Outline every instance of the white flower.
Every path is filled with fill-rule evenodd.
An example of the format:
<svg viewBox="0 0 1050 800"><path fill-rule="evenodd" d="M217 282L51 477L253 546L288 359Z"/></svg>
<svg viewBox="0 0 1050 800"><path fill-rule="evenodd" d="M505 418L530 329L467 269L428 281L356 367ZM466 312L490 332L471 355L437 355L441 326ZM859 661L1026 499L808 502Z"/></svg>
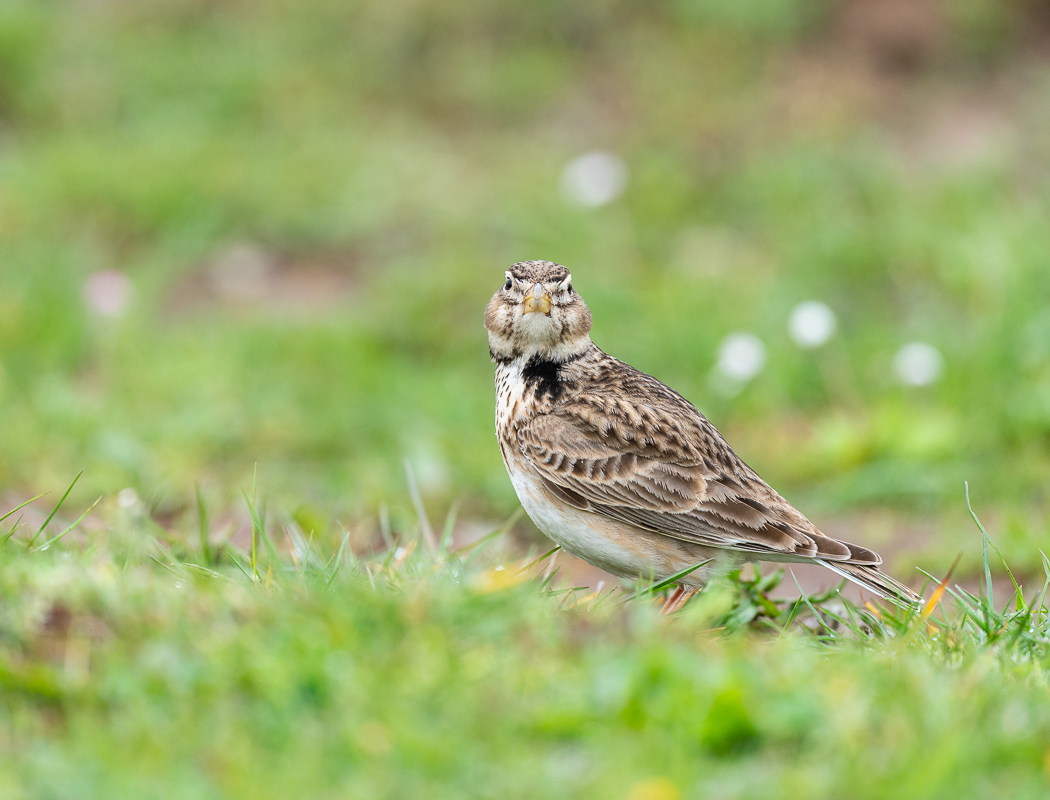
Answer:
<svg viewBox="0 0 1050 800"><path fill-rule="evenodd" d="M934 383L939 377L943 368L943 358L940 352L933 346L924 342L913 342L905 345L899 350L894 359L893 366L900 381L907 386L924 386Z"/></svg>
<svg viewBox="0 0 1050 800"><path fill-rule="evenodd" d="M813 300L800 303L794 308L789 318L788 327L789 333L793 341L800 347L807 349L813 349L822 346L834 335L837 325L836 317L832 309L822 302Z"/></svg>
<svg viewBox="0 0 1050 800"><path fill-rule="evenodd" d="M567 165L562 174L561 181L561 190L569 200L583 207L598 207L608 204L621 196L626 187L628 176L627 166L621 157L611 152L596 151L579 156Z"/></svg>
<svg viewBox="0 0 1050 800"><path fill-rule="evenodd" d="M107 316L114 316L120 314L126 307L131 297L132 289L129 279L122 273L116 270L102 270L89 276L83 287L83 295L86 306L93 312Z"/></svg>
<svg viewBox="0 0 1050 800"><path fill-rule="evenodd" d="M119 491L117 495L117 502L119 507L124 511L135 514L141 513L144 509L144 505L134 488L128 487Z"/></svg>
<svg viewBox="0 0 1050 800"><path fill-rule="evenodd" d="M719 348L717 370L727 377L741 383L747 382L759 374L764 367L766 358L765 347L761 340L751 333L737 332L729 335L724 339Z"/></svg>

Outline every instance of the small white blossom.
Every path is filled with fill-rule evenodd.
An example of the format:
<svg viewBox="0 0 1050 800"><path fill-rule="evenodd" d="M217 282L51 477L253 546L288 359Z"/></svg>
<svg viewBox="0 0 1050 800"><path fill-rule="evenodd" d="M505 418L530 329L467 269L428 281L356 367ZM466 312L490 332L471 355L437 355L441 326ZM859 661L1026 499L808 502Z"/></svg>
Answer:
<svg viewBox="0 0 1050 800"><path fill-rule="evenodd" d="M905 345L899 350L894 359L893 366L900 381L907 386L924 386L932 384L939 378L943 369L943 358L940 352L933 346L924 342L913 342Z"/></svg>
<svg viewBox="0 0 1050 800"><path fill-rule="evenodd" d="M789 333L793 341L800 347L807 349L815 349L826 343L835 333L837 326L837 321L834 311L824 303L810 300L800 303L794 308L790 316L788 326Z"/></svg>
<svg viewBox="0 0 1050 800"><path fill-rule="evenodd" d="M728 335L720 345L717 369L725 376L741 383L749 381L761 372L765 364L766 356L765 347L761 340L751 333L739 332Z"/></svg>
<svg viewBox="0 0 1050 800"><path fill-rule="evenodd" d="M119 491L116 497L117 504L121 511L133 518L143 516L146 512L146 506L135 490L129 487Z"/></svg>
<svg viewBox="0 0 1050 800"><path fill-rule="evenodd" d="M561 189L566 198L578 205L585 207L598 207L608 204L621 196L627 186L628 172L626 164L620 156L610 152L597 151L584 154L575 159L566 166L561 177Z"/></svg>

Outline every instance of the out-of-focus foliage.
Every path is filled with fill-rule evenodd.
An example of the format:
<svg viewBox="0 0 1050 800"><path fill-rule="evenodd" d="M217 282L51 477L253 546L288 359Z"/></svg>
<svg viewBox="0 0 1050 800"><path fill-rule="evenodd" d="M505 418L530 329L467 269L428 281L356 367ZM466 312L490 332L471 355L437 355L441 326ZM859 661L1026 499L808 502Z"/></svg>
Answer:
<svg viewBox="0 0 1050 800"><path fill-rule="evenodd" d="M149 796L172 798L465 798L792 798L979 797L1042 798L1046 794L1050 707L1046 702L1047 618L1045 585L1001 611L983 597L960 594L964 607L931 615L844 605L832 596L775 608L764 594L775 578L716 582L672 619L642 598L622 605L623 593L555 591L544 581L545 568L508 558L497 536L467 552L428 547L410 531L387 548L357 556L343 535L305 536L293 521L258 515L255 547L240 549L204 524L206 548L156 526L133 496L104 510L105 521L46 546L63 528L47 529L30 545L30 525L0 542L0 790L7 799L86 800Z"/></svg>
<svg viewBox="0 0 1050 800"><path fill-rule="evenodd" d="M930 510L957 507L962 478L1021 515L1042 512L1050 463L1050 268L1047 244L1049 67L1043 57L1046 17L1037 3L676 0L668 3L329 2L7 1L0 13L0 484L25 491L58 484L83 467L82 489L108 493L131 484L163 511L179 510L198 481L245 486L254 464L282 497L350 510L401 494L402 460L413 462L426 495L464 498L473 512L510 510L514 500L491 436L492 394L480 311L509 263L526 257L566 263L595 314L598 344L675 386L706 411L752 464L813 511L892 502ZM561 189L565 165L591 151L615 152L629 169L624 196L594 209L573 205ZM802 351L786 333L791 310L806 299L825 302L837 316L837 334L820 348ZM746 384L729 382L716 366L720 343L732 332L750 332L764 345L764 368ZM902 387L898 354L912 341L932 345L944 364L930 386ZM108 317L104 281L85 303L90 276L114 270L129 281L130 298Z"/></svg>

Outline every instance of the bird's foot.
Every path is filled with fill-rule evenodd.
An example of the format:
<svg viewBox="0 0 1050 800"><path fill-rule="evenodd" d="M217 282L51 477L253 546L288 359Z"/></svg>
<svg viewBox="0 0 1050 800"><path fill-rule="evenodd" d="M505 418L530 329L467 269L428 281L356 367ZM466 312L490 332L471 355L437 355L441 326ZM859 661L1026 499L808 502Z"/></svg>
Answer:
<svg viewBox="0 0 1050 800"><path fill-rule="evenodd" d="M661 613L664 615L669 615L681 609L687 603L689 599L699 591L700 587L688 587L679 583L663 605Z"/></svg>

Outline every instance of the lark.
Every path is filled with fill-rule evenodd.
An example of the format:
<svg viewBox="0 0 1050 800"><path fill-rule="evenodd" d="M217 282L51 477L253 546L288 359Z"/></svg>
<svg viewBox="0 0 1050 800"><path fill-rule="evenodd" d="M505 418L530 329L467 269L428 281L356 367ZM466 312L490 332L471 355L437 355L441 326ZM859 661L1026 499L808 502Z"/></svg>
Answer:
<svg viewBox="0 0 1050 800"><path fill-rule="evenodd" d="M603 352L590 339L592 316L566 268L550 261L524 261L512 265L484 312L491 357L496 364L496 431L503 460L521 504L538 528L566 551L620 577L665 580L701 563L706 565L681 576L664 609L668 614L682 607L719 564L761 561L819 564L880 597L906 606L921 602L920 596L880 570L881 557L870 549L826 536L741 460L717 430L688 400L656 379Z"/></svg>

